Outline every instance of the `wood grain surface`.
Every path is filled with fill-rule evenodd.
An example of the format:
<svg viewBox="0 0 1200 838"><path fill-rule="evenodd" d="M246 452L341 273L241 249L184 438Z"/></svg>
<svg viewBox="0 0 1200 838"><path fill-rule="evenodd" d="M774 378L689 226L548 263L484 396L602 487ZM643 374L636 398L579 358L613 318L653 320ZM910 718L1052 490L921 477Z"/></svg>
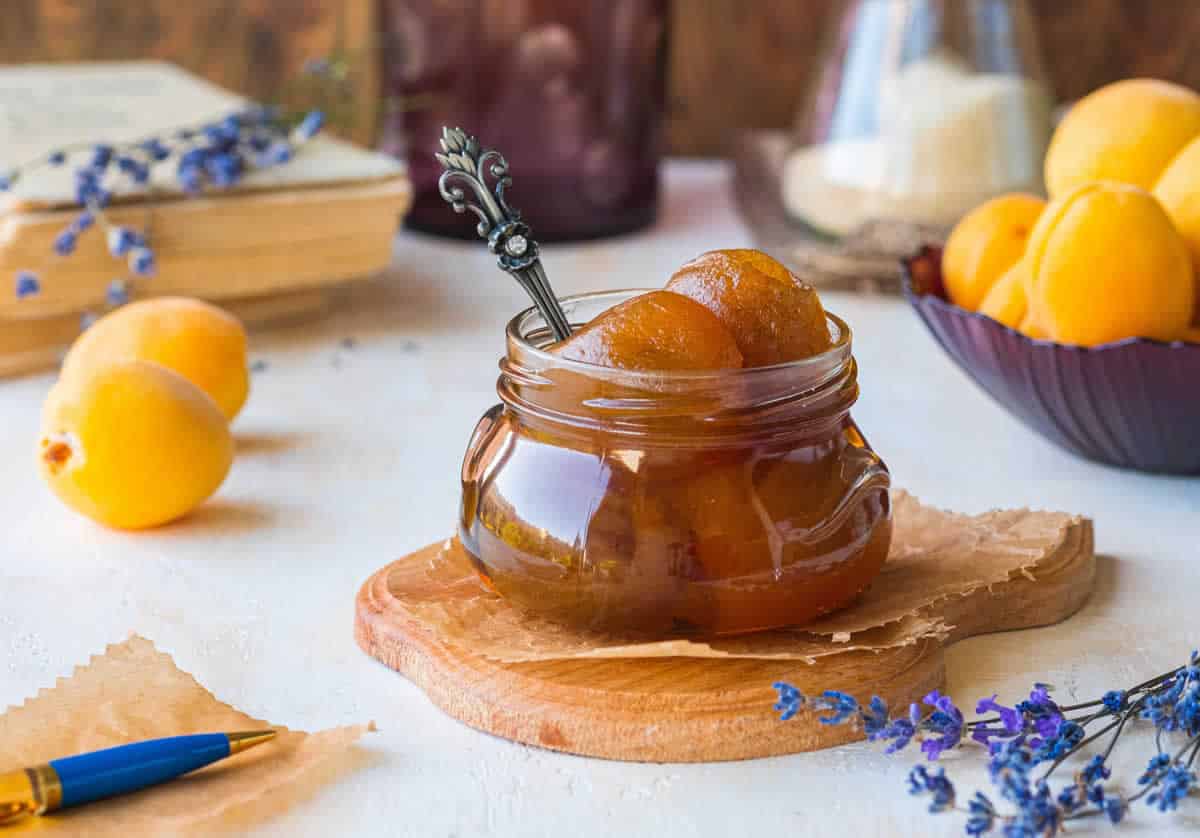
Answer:
<svg viewBox="0 0 1200 838"><path fill-rule="evenodd" d="M412 680L446 713L475 728L519 742L570 753L625 761L696 762L736 760L818 750L861 738L862 732L851 726L822 726L811 712L783 724L774 710L773 682L784 679L810 695L826 689L846 690L860 699L879 694L893 707L905 706L945 683L944 648L952 642L979 634L1044 625L1065 619L1079 608L1091 592L1095 571L1092 522L1076 518L1063 537L1033 568L1032 573L927 606L930 614L943 617L953 629L946 639L925 638L912 645L874 651L845 652L818 658L813 662L743 658L581 658L502 663L438 638L406 609L395 579L412 576L397 568L427 565L443 546L435 543L379 570L361 587L356 604L355 638L363 650Z"/></svg>
<svg viewBox="0 0 1200 838"><path fill-rule="evenodd" d="M404 3L400 0L211 0L199 4L165 0L5 0L0 29L0 63L153 57L172 60L220 83L258 97L269 97L309 59L340 47L355 55L374 56L359 62L353 81L356 119L350 135L365 142L374 136L381 95L377 21L381 2ZM741 130L782 128L791 124L826 28L843 0L674 0L670 44L668 134L673 151L688 154L724 154ZM1200 30L1200 5L1185 0L1031 0L1056 94L1067 101L1111 80L1134 75L1156 76L1200 87L1200 55L1190 48Z"/></svg>

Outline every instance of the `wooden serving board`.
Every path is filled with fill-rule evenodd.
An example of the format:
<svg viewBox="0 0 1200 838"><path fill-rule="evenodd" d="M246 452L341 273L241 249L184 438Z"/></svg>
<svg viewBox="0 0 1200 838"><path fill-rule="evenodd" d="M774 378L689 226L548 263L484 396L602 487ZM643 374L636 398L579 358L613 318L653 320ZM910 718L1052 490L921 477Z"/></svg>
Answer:
<svg viewBox="0 0 1200 838"><path fill-rule="evenodd" d="M842 652L808 660L743 657L582 657L508 662L479 654L465 641L445 642L409 600L412 596L428 597L429 591L414 592L414 579L446 550L462 549L457 545L433 544L381 569L366 581L357 596L355 636L362 649L415 682L444 712L479 730L527 744L575 754L630 761L691 762L736 760L818 750L863 738L853 726L824 726L808 713L782 724L774 710L774 681L788 681L809 695L836 688L864 700L877 693L893 707L904 707L945 683L944 650L954 641L980 634L1045 625L1063 620L1079 609L1091 591L1095 565L1092 524L1088 519L1060 517L1064 522L1039 558L998 583L979 573L980 585L961 596L948 596L918 608L920 615L944 619L946 630L896 647ZM437 598L452 602L463 582L438 592ZM1016 512L1010 516L1053 514Z"/></svg>

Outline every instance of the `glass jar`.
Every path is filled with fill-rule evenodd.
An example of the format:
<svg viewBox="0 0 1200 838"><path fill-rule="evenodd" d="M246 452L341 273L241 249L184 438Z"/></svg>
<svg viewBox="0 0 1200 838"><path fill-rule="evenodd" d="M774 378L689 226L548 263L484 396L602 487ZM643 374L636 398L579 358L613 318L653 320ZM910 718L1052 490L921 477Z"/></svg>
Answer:
<svg viewBox="0 0 1200 838"><path fill-rule="evenodd" d="M883 222L946 228L984 200L1009 191L1042 192L1042 162L1052 129L1052 101L1030 10L1025 0L846 0L796 125L795 144L781 170L783 201L789 215L823 237L867 236Z"/></svg>
<svg viewBox="0 0 1200 838"><path fill-rule="evenodd" d="M510 322L498 390L502 402L482 417L463 460L459 537L484 579L502 595L526 611L582 627L657 635L739 633L805 623L850 603L877 575L888 553L891 531L888 470L864 439L848 413L858 394L850 331L838 317L828 316L835 345L820 356L770 367L706 372L648 372L621 370L565 360L540 349L550 341L540 315L530 309ZM573 322L584 322L639 291L584 294L563 301Z"/></svg>
<svg viewBox="0 0 1200 838"><path fill-rule="evenodd" d="M654 221L658 196L658 166L662 145L668 0L397 0L380 0L385 43L384 78L388 96L405 107L384 113L380 148L408 161L416 195L405 224L418 230L465 238L475 238L473 218L451 213L437 190L441 168L434 159L443 126L459 126L506 156L515 179L507 195L542 242L607 236L640 228Z"/></svg>

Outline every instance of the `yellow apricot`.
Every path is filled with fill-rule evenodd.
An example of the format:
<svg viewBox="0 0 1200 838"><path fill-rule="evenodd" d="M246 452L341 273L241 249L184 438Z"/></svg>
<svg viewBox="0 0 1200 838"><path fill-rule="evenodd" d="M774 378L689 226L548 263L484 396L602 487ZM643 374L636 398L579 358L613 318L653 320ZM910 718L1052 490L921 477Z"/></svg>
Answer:
<svg viewBox="0 0 1200 838"><path fill-rule="evenodd" d="M117 309L97 321L77 339L64 360L61 377L68 379L87 376L92 370L117 360L136 360L153 361L178 373L206 392L230 421L238 414L248 395L247 340L245 329L239 320L224 310L195 298L162 297L135 302Z"/></svg>
<svg viewBox="0 0 1200 838"><path fill-rule="evenodd" d="M1187 343L1200 344L1200 327L1194 327L1187 330L1181 339Z"/></svg>
<svg viewBox="0 0 1200 838"><path fill-rule="evenodd" d="M1029 273L1028 302L1035 321L1057 342L1091 346L1136 336L1170 340L1179 338L1192 320L1195 296L1193 271L1187 248L1161 205L1147 192L1133 185L1111 182L1090 182L1053 201L1043 213L1030 239L1025 261Z"/></svg>
<svg viewBox="0 0 1200 838"><path fill-rule="evenodd" d="M944 248L942 264L943 280L949 299L957 305L976 311L994 283L1022 257L1030 234L1045 205L1043 200L1033 195L1014 193L993 198L977 207L961 219L952 232Z"/></svg>
<svg viewBox="0 0 1200 838"><path fill-rule="evenodd" d="M1017 331L1034 340L1048 340L1049 336L1045 329L1039 325L1034 317L1032 312L1027 309L1025 316L1017 327Z"/></svg>
<svg viewBox="0 0 1200 838"><path fill-rule="evenodd" d="M979 312L1013 329L1017 329L1026 316L1027 306L1023 266L1024 262L1018 261L998 280L992 285L979 308Z"/></svg>
<svg viewBox="0 0 1200 838"><path fill-rule="evenodd" d="M1131 184L1150 191L1166 166L1185 145L1200 134L1200 95L1183 86L1155 79L1128 79L1099 88L1073 105L1055 130L1044 161L1045 182L1051 198L1057 198L1090 181L1110 180Z"/></svg>
<svg viewBox="0 0 1200 838"><path fill-rule="evenodd" d="M1163 206L1187 245L1192 258L1194 270L1200 275L1200 138L1192 141L1179 152L1155 184L1153 193ZM1200 282L1197 282L1197 313L1200 314Z"/></svg>
<svg viewBox="0 0 1200 838"><path fill-rule="evenodd" d="M150 361L118 361L77 379L59 381L47 403L36 454L42 476L53 491L67 506L109 527L140 530L180 518L210 496L221 485L233 461L233 440L224 416L211 397L177 373Z"/></svg>

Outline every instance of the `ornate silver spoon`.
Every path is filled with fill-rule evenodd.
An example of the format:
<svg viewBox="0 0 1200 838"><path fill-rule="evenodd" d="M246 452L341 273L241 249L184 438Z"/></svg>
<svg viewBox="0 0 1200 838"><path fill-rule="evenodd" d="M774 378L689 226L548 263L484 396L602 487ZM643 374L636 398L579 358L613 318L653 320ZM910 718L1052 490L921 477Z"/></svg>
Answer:
<svg viewBox="0 0 1200 838"><path fill-rule="evenodd" d="M529 226L520 220L520 212L509 207L504 198L504 191L512 182L505 159L496 150L482 149L477 139L460 129L444 127L440 144L442 152L434 154L445 170L439 178L439 192L457 213L472 211L481 219L475 230L487 241L489 249L498 256L498 266L514 277L528 293L558 341L571 336L571 326L549 283L540 261L538 244L533 239ZM465 185L473 194L475 201L468 198L458 183ZM494 186L489 187L484 173L494 178Z"/></svg>

